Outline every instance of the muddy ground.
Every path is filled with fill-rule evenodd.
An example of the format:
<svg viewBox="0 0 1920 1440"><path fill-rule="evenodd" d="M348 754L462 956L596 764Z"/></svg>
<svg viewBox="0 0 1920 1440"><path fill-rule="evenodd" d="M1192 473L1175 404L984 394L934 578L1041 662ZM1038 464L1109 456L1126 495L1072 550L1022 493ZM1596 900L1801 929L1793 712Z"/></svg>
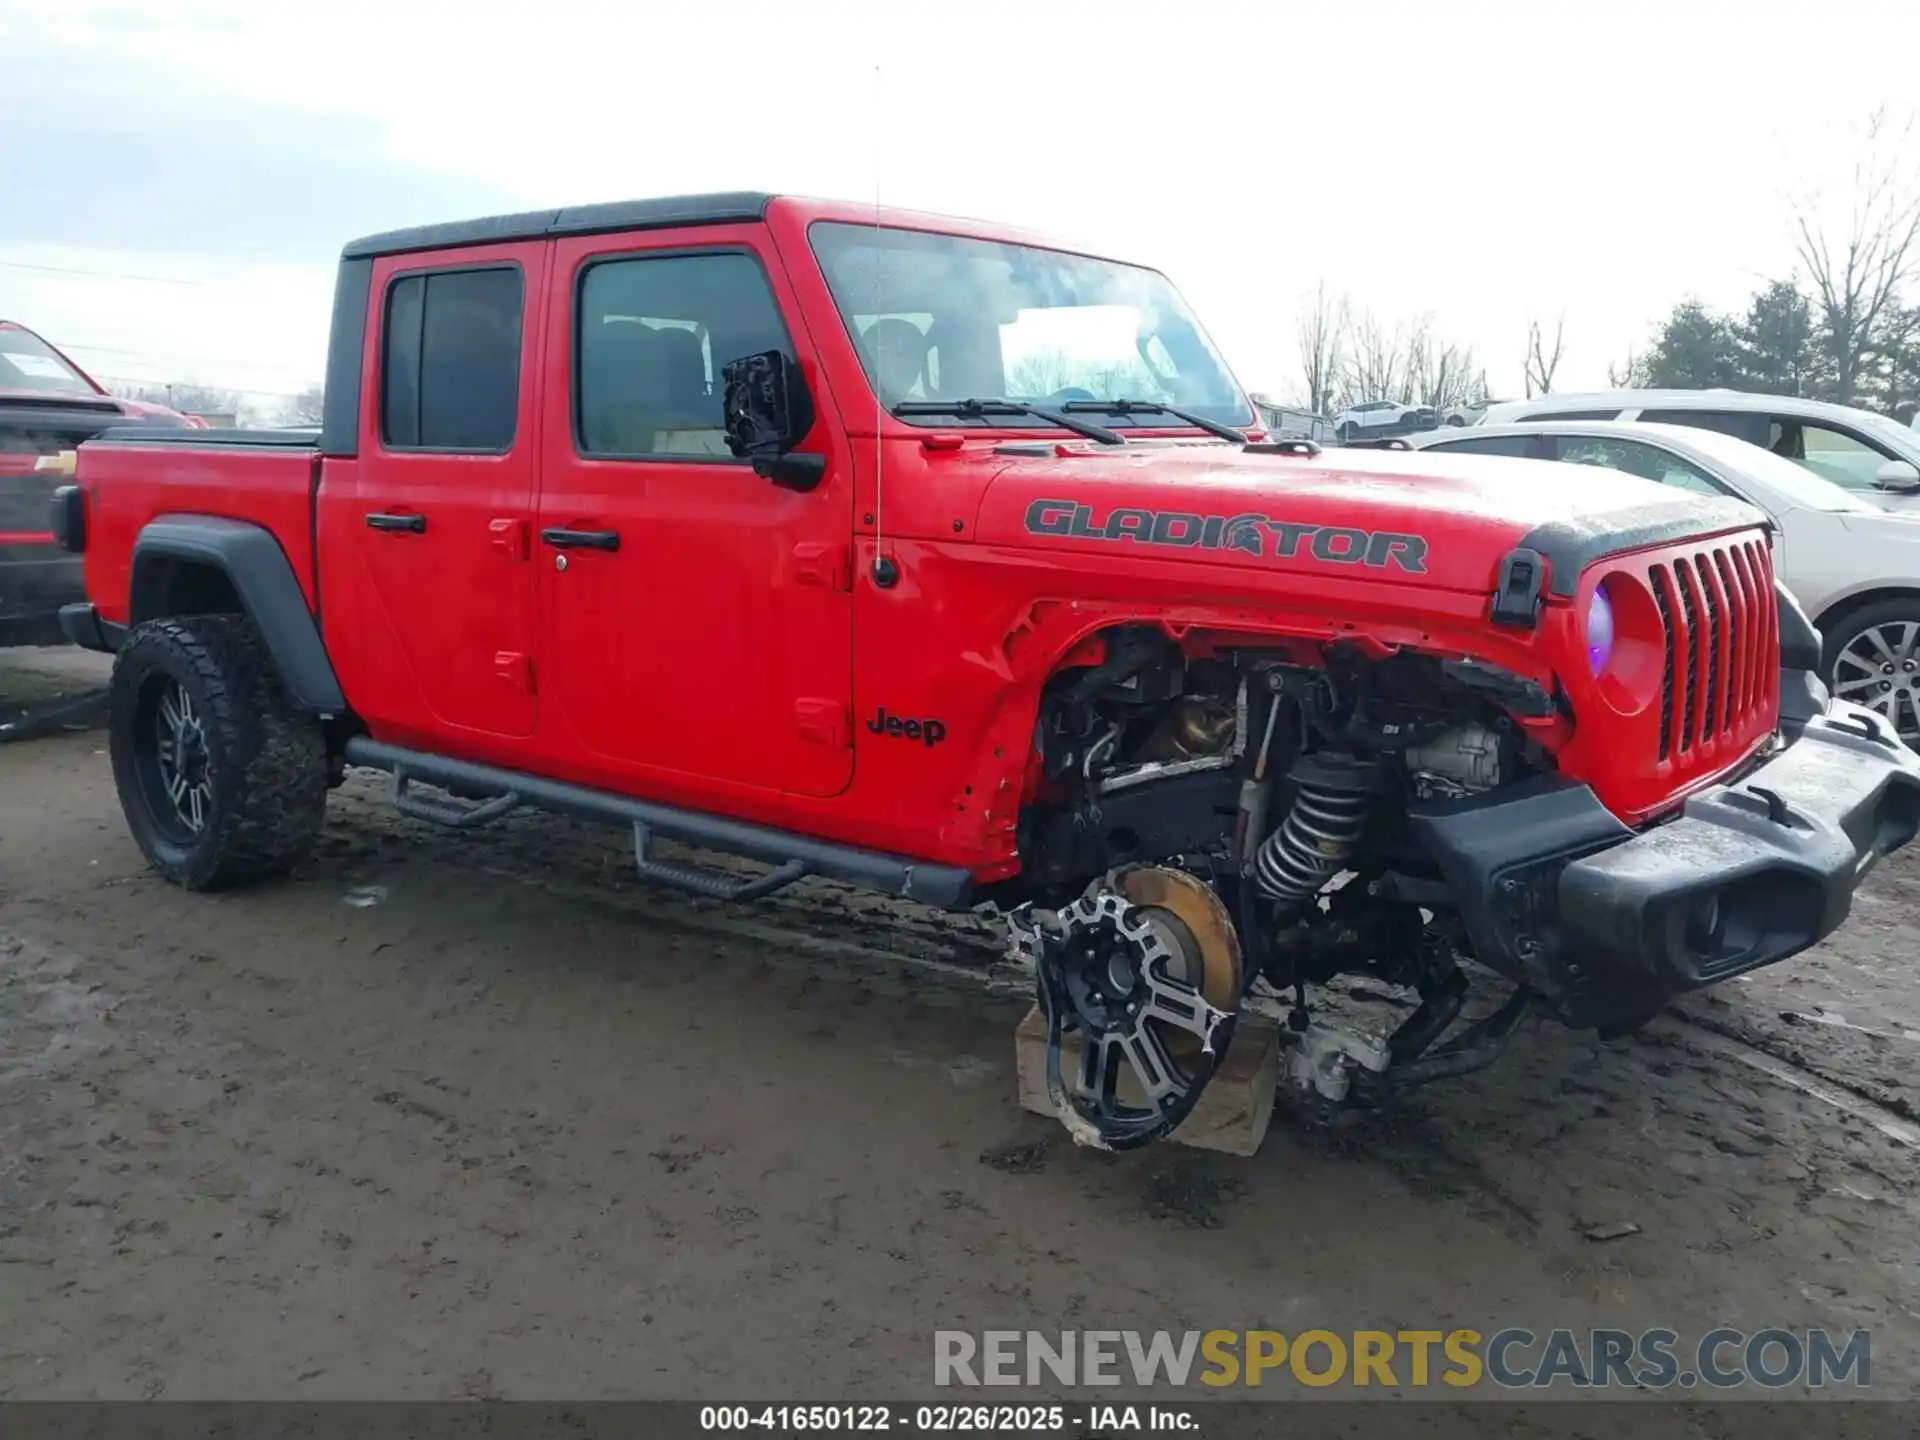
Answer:
<svg viewBox="0 0 1920 1440"><path fill-rule="evenodd" d="M935 1328L1378 1328L1668 1326L1692 1338L1721 1323L1873 1329L1876 1391L1917 1392L1920 985L1920 855L1877 873L1834 944L1698 999L1634 1038L1607 1046L1546 1026L1522 1032L1503 1064L1331 1139L1281 1122L1251 1162L1164 1147L1115 1159L1083 1151L1016 1105L1009 1034L1021 1011L990 931L822 886L732 912L655 890L631 877L617 835L531 814L473 836L435 831L388 811L377 777L357 775L334 797L319 857L292 881L223 896L188 896L151 878L123 827L99 730L0 745L0 1397L898 1397L928 1392ZM0 654L0 706L77 691L105 675L93 656ZM1622 1221L1640 1233L1603 1243L1586 1232Z"/></svg>

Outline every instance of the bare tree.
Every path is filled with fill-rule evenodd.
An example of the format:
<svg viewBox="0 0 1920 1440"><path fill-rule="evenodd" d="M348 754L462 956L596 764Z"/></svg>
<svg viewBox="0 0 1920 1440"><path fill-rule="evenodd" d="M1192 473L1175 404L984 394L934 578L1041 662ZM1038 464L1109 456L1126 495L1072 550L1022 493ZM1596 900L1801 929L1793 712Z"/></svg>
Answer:
<svg viewBox="0 0 1920 1440"><path fill-rule="evenodd" d="M1920 262L1920 172L1899 156L1911 131L1911 123L1897 136L1888 136L1884 110L1874 110L1867 123L1863 153L1855 165L1845 233L1833 236L1811 202L1797 202L1794 211L1796 250L1809 278L1832 376L1834 399L1850 404L1881 347L1883 323L1896 306L1900 285Z"/></svg>
<svg viewBox="0 0 1920 1440"><path fill-rule="evenodd" d="M1407 354L1407 340L1400 325L1389 327L1368 310L1352 320L1340 368L1342 399L1345 405L1402 398L1405 388L1405 362Z"/></svg>
<svg viewBox="0 0 1920 1440"><path fill-rule="evenodd" d="M237 415L241 407L241 396L238 392L186 382L160 384L136 382L110 385L109 390L123 398L166 406L186 414L201 415Z"/></svg>
<svg viewBox="0 0 1920 1440"><path fill-rule="evenodd" d="M1564 353L1564 312L1557 320L1551 344L1546 343L1540 321L1536 318L1529 319L1529 332L1524 363L1524 376L1527 398L1551 393L1553 380Z"/></svg>
<svg viewBox="0 0 1920 1440"><path fill-rule="evenodd" d="M1405 368L1405 400L1439 409L1458 405L1472 398L1481 381L1471 349L1440 340L1433 332L1429 317L1422 317L1414 326L1407 343Z"/></svg>
<svg viewBox="0 0 1920 1440"><path fill-rule="evenodd" d="M1618 364L1609 361L1607 369L1607 379L1609 387L1615 389L1634 389L1647 387L1648 367L1645 356L1630 348L1624 360Z"/></svg>
<svg viewBox="0 0 1920 1440"><path fill-rule="evenodd" d="M299 393L289 399L280 411L280 423L287 426L311 426L320 424L323 416L324 400L323 387L317 383L303 388Z"/></svg>
<svg viewBox="0 0 1920 1440"><path fill-rule="evenodd" d="M1330 296L1323 279L1317 284L1297 324L1298 350L1307 409L1318 415L1331 415L1344 361L1349 310L1344 297Z"/></svg>

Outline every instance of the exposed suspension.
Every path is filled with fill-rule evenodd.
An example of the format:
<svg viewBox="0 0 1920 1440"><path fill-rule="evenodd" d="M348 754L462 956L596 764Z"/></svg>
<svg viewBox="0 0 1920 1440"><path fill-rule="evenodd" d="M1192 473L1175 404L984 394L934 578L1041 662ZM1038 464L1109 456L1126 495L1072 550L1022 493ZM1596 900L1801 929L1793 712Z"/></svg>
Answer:
<svg viewBox="0 0 1920 1440"><path fill-rule="evenodd" d="M1255 879L1262 897L1291 909L1311 900L1343 866L1357 848L1377 790L1380 772L1377 762L1339 754L1316 754L1302 757L1291 770L1296 789L1290 809L1280 827L1262 843L1255 855Z"/></svg>

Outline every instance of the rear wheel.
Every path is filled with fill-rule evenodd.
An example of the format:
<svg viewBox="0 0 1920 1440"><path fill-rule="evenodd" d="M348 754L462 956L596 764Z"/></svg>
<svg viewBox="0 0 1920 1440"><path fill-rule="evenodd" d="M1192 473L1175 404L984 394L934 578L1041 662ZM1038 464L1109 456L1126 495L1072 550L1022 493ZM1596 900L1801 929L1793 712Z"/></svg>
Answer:
<svg viewBox="0 0 1920 1440"><path fill-rule="evenodd" d="M147 621L130 632L116 657L110 697L110 749L116 785L130 828L147 859L165 878L188 889L211 889L286 872L308 853L321 825L327 791L324 740L318 718L295 711L284 695L267 649L251 621L242 616L212 615Z"/></svg>
<svg viewBox="0 0 1920 1440"><path fill-rule="evenodd" d="M1867 604L1827 624L1822 667L1834 697L1877 710L1891 722L1908 745L1920 749L1920 600L1892 599Z"/></svg>

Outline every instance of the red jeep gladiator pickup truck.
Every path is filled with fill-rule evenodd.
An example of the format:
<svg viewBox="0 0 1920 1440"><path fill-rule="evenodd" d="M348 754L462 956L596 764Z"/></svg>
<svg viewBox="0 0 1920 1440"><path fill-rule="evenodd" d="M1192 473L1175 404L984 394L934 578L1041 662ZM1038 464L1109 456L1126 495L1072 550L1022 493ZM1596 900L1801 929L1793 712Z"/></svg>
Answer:
<svg viewBox="0 0 1920 1440"><path fill-rule="evenodd" d="M53 508L56 533L84 558L89 602L64 614L74 640L114 652L110 756L133 835L166 878L199 889L284 871L305 853L346 765L384 769L405 814L463 828L533 805L630 826L641 873L702 896L747 900L815 875L945 907L1002 906L1049 1023L1050 1088L1078 1139L1123 1148L1170 1133L1203 1093L1255 981L1295 997L1286 1075L1308 1109L1376 1105L1414 1085L1484 1066L1531 1012L1611 1035L1641 1024L1672 996L1789 957L1838 926L1864 873L1920 826L1920 764L1876 714L1831 701L1818 682L1819 636L1775 582L1766 522L1742 503L1534 461L1350 451L1259 439L1245 395L1179 295L1161 275L975 223L747 193L550 210L383 234L347 245L339 268L321 436L121 429L88 442ZM1415 990L1421 1002L1383 1044L1328 1028L1307 1009L1308 986L1357 971ZM764 864L728 870L656 854L660 837ZM1463 1020L1469 959L1511 993Z"/></svg>

